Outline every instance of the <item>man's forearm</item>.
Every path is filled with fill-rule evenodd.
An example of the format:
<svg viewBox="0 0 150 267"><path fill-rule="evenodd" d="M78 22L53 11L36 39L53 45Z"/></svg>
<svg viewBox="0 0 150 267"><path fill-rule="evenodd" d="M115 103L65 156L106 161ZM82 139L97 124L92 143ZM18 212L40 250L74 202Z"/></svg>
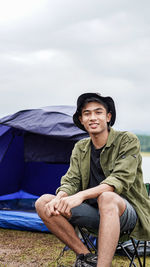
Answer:
<svg viewBox="0 0 150 267"><path fill-rule="evenodd" d="M112 192L114 191L114 187L112 186L110 186L106 184L103 184L99 185L95 187L81 191L77 193L83 200L84 201L88 199L95 198L99 197L101 193L106 192Z"/></svg>
<svg viewBox="0 0 150 267"><path fill-rule="evenodd" d="M69 195L67 193L63 191L59 191L57 195L56 196L56 197L61 198L63 197L67 197Z"/></svg>

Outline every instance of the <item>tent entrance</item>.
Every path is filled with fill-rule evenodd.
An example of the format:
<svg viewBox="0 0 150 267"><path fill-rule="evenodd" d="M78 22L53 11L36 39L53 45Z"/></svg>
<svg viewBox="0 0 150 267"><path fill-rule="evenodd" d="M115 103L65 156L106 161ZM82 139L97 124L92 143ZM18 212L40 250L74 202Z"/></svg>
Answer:
<svg viewBox="0 0 150 267"><path fill-rule="evenodd" d="M88 137L87 133L86 133L75 126L73 122L72 117L75 111L75 107L71 106L52 106L44 108L27 110L20 111L12 115L10 115L0 119L0 179L1 183L0 190L0 227L25 230L33 230L38 228L34 225L38 220L38 224L42 229L46 230L41 220L35 212L34 207L35 200L40 196L47 193L54 194L56 190L59 186L61 177L65 174L69 166L70 156L73 148L76 142L83 138Z"/></svg>

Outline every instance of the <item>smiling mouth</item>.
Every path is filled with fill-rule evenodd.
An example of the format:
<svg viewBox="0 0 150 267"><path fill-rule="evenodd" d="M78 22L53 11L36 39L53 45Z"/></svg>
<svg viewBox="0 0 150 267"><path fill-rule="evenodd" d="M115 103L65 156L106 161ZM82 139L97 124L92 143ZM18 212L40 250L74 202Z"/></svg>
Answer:
<svg viewBox="0 0 150 267"><path fill-rule="evenodd" d="M91 123L93 124L89 124L90 127L95 128L99 125L96 123Z"/></svg>

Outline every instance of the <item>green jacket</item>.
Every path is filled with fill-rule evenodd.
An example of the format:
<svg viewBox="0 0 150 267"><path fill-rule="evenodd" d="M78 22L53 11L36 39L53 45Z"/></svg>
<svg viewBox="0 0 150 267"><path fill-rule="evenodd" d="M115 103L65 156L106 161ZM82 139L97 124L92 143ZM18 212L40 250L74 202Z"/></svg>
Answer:
<svg viewBox="0 0 150 267"><path fill-rule="evenodd" d="M101 165L106 178L102 183L107 184L114 187L117 194L121 195L127 199L132 204L136 211L138 215L138 219L135 227L131 234L132 237L141 240L150 240L150 200L147 193L146 188L143 182L141 166L142 159L140 153L140 144L138 138L134 134L127 132L114 131L111 127L107 142L104 148L101 153L100 160ZM90 164L91 142L91 138L87 138L81 140L77 142L72 152L70 166L66 174L62 177L61 181L61 185L56 192L65 191L69 195L73 195L79 191L87 189L89 181L90 173Z"/></svg>

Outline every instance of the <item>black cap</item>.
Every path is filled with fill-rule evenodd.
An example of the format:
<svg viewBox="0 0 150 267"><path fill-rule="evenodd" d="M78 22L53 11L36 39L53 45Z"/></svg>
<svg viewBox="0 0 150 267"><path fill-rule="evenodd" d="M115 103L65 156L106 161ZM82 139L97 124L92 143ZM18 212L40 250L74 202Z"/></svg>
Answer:
<svg viewBox="0 0 150 267"><path fill-rule="evenodd" d="M107 106L108 110L106 110L112 114L111 120L109 124L111 126L113 126L115 122L116 118L116 111L114 102L112 98L108 96L106 97L101 96L99 93L85 93L81 95L80 95L77 100L77 109L73 116L73 120L76 126L81 129L85 131L86 131L84 127L81 123L79 119L79 116L81 116L81 109L84 105L84 102L88 99L93 98L99 102L105 103L104 104Z"/></svg>

